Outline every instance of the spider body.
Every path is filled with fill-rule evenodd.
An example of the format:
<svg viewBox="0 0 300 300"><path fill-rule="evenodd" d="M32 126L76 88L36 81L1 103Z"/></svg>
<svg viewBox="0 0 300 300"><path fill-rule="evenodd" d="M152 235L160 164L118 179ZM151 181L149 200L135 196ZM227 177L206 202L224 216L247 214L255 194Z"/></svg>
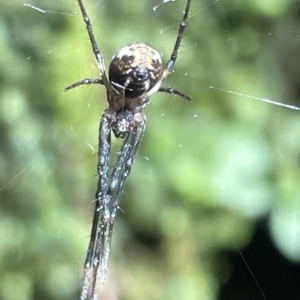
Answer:
<svg viewBox="0 0 300 300"><path fill-rule="evenodd" d="M81 85L98 84L105 86L107 94L108 107L102 114L99 127L98 162L97 169L98 179L97 190L95 194L95 207L90 240L84 265L83 284L81 292L81 300L91 299L98 300L101 289L106 280L108 263L115 217L119 207L119 203L124 184L131 171L136 152L142 139L146 124L146 116L142 111L148 103L151 96L158 92L164 92L175 95L191 100L188 96L173 88L162 87L162 83L171 71L175 63L180 45L187 23L191 0L187 0L182 20L179 25L178 33L172 53L164 68L162 66L162 60L160 54L151 47L143 43L134 43L120 49L113 57L109 67L108 77L105 69L104 60L95 38L90 20L83 5L82 0L77 0L90 40L99 71L100 79L85 78L65 88L65 92ZM117 160L110 175L109 170L111 143L111 131L117 137L125 139L118 153Z"/></svg>
<svg viewBox="0 0 300 300"><path fill-rule="evenodd" d="M163 70L161 57L159 53L151 47L142 43L135 43L121 48L112 59L109 69L109 78L112 85L121 93L125 87L125 98L135 98L140 97L154 86L160 78Z"/></svg>

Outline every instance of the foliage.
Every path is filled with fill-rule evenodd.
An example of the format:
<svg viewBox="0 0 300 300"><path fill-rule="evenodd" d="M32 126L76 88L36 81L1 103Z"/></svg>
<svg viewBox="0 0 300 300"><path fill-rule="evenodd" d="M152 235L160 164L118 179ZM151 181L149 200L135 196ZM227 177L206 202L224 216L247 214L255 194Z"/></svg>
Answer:
<svg viewBox="0 0 300 300"><path fill-rule="evenodd" d="M229 263L220 253L241 249L250 242L255 225L259 219L268 218L270 234L276 246L287 259L297 263L300 259L299 228L299 194L300 112L255 101L255 97L271 99L296 105L299 101L298 32L293 31L299 24L291 0L263 1L201 0L193 2L191 17L174 72L166 81L165 86L173 86L192 97L192 103L166 94L156 94L145 111L148 119L146 132L124 192L115 232L108 282L103 291L104 299L217 299L220 287L230 275ZM0 4L0 87L0 169L0 298L4 300L55 299L76 299L80 286L81 271L88 241L95 189L96 155L98 123L106 104L104 88L99 86L85 87L63 94L63 88L81 78L98 76L90 45L81 19L73 13L80 12L74 1L40 1L36 6L49 12L43 13L24 6L19 0ZM166 61L172 50L185 1L179 0L161 5L155 12L152 8L160 1L111 0L107 1L85 1L102 52L108 66L110 58L120 47L141 40L157 49Z"/></svg>

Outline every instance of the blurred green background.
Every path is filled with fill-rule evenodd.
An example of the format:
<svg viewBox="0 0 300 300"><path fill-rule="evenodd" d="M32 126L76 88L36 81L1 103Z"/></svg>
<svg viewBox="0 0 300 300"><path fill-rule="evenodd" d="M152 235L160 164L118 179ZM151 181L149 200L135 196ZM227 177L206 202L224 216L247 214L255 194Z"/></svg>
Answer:
<svg viewBox="0 0 300 300"><path fill-rule="evenodd" d="M193 0L189 22L173 74L168 77L164 85L173 86L192 97L192 102L163 93L154 96L146 110L147 128L124 192L114 234L108 281L103 291L103 299L181 300L246 299L238 295L224 298L221 289L233 275L235 269L229 255L243 251L252 240L260 224L278 255L295 267L300 262L300 112L264 103L246 96L272 99L300 106L300 2L285 0L262 1L244 0ZM64 94L62 88L84 77L99 77L91 48L76 1L30 1L29 3L49 12L43 13L24 6L20 1L0 2L0 266L0 300L55 299L78 299L84 259L90 231L96 182L98 120L106 106L105 89L100 86L82 87ZM85 0L84 4L91 18L96 36L107 66L113 54L123 46L135 42L145 42L158 50L166 63L172 50L186 0L165 3L153 11L162 0ZM299 299L285 296L286 288L279 288L283 294L270 297L271 291L259 281L251 287L259 295L248 299ZM253 278L244 263L248 276L245 281L253 283L262 271L253 270ZM114 141L115 148L121 142ZM265 259L270 255L262 252Z"/></svg>

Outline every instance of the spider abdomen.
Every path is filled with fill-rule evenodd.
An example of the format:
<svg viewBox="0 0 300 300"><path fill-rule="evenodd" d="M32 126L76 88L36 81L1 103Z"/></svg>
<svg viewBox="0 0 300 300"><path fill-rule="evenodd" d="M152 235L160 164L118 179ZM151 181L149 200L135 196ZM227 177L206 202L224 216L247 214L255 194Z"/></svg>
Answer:
<svg viewBox="0 0 300 300"><path fill-rule="evenodd" d="M162 61L159 53L151 47L142 43L134 43L120 49L112 59L109 69L109 79L111 83L117 90L121 92L125 89L125 98L136 98L141 96L152 88L157 83L161 76L162 72Z"/></svg>

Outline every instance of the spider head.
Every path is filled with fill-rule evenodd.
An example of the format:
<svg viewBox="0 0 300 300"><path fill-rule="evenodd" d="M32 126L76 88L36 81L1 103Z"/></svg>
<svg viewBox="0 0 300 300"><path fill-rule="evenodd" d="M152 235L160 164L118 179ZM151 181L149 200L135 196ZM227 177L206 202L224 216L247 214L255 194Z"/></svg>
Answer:
<svg viewBox="0 0 300 300"><path fill-rule="evenodd" d="M118 51L116 55L113 57L109 67L109 80L115 89L122 93L125 88L125 98L136 98L141 96L152 88L156 84L160 81L162 72L162 62L160 54L152 48L142 43L135 43L124 47Z"/></svg>

